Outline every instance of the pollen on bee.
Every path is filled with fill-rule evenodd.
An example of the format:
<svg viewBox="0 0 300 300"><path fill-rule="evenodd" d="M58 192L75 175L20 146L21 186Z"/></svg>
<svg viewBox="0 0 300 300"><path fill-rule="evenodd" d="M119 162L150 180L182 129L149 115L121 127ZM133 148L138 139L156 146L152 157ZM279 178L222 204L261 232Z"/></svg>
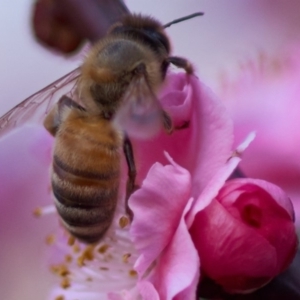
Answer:
<svg viewBox="0 0 300 300"><path fill-rule="evenodd" d="M129 276L132 277L136 277L137 276L137 272L134 270L130 270L129 272Z"/></svg>
<svg viewBox="0 0 300 300"><path fill-rule="evenodd" d="M56 240L56 238L54 234L50 234L46 236L46 240L45 240L47 245L49 245L49 246L54 244Z"/></svg>
<svg viewBox="0 0 300 300"><path fill-rule="evenodd" d="M39 217L49 214L55 213L56 211L56 209L54 205L51 205L43 207L38 207L34 209L33 214L35 217Z"/></svg>
<svg viewBox="0 0 300 300"><path fill-rule="evenodd" d="M60 295L56 297L55 300L65 300L65 297L62 295Z"/></svg>
<svg viewBox="0 0 300 300"><path fill-rule="evenodd" d="M121 229L122 227L122 229L126 227L130 222L128 217L126 216L122 216L119 220L119 225Z"/></svg>
<svg viewBox="0 0 300 300"><path fill-rule="evenodd" d="M70 287L71 285L69 278L66 277L62 279L61 284L60 284L63 289L66 289Z"/></svg>
<svg viewBox="0 0 300 300"><path fill-rule="evenodd" d="M124 263L128 263L128 261L131 256L131 254L129 253L127 253L123 255L122 260Z"/></svg>

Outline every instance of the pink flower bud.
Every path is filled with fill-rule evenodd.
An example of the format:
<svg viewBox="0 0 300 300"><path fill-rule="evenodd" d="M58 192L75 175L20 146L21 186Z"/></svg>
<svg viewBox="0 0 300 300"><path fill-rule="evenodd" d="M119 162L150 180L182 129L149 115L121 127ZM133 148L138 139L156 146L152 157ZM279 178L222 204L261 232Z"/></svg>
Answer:
<svg viewBox="0 0 300 300"><path fill-rule="evenodd" d="M261 287L267 283L289 266L296 253L298 242L295 230L293 208L290 200L280 188L270 183L261 180L247 179L236 179L226 183L211 204L196 215L195 220L191 228L191 235L201 260L201 272L219 283L226 291L234 293L239 292L246 293Z"/></svg>

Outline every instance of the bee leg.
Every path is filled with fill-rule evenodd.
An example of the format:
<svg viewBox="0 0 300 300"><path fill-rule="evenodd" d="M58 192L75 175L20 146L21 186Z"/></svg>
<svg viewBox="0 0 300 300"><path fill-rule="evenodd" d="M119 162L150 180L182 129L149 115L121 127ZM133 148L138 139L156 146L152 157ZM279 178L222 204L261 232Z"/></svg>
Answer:
<svg viewBox="0 0 300 300"><path fill-rule="evenodd" d="M125 209L131 220L133 219L133 214L131 210L128 205L128 201L130 196L137 188L135 184L136 173L136 169L134 159L132 145L130 139L126 135L124 139L123 149L128 167L128 178L126 188Z"/></svg>
<svg viewBox="0 0 300 300"><path fill-rule="evenodd" d="M182 130L188 128L190 124L190 121L183 121L183 123L182 124L177 126L173 126L173 123L171 118L167 112L163 111L163 125L165 130L167 134L172 134L174 130Z"/></svg>
<svg viewBox="0 0 300 300"><path fill-rule="evenodd" d="M168 113L165 111L163 111L163 126L167 134L172 134L172 133L174 129L172 120Z"/></svg>
<svg viewBox="0 0 300 300"><path fill-rule="evenodd" d="M179 68L183 68L186 72L188 74L193 74L193 67L189 61L184 58L172 56L173 57L169 57L167 61L170 63L171 63Z"/></svg>
<svg viewBox="0 0 300 300"><path fill-rule="evenodd" d="M44 127L54 136L55 136L62 121L66 112L65 108L74 109L81 110L79 111L84 111L84 108L67 96L65 95L64 94L51 110L44 120Z"/></svg>
<svg viewBox="0 0 300 300"><path fill-rule="evenodd" d="M174 127L175 130L180 130L188 128L190 124L190 121L183 121L183 123L181 125L177 126Z"/></svg>

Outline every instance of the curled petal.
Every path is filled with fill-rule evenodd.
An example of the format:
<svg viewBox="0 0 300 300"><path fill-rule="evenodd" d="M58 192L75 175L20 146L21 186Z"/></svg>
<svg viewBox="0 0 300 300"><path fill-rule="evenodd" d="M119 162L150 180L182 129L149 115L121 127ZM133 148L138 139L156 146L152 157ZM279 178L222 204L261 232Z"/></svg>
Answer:
<svg viewBox="0 0 300 300"><path fill-rule="evenodd" d="M196 199L196 200L192 205L191 209L187 216L187 222L189 228L194 221L196 214L210 204L213 199L215 198L226 181L239 164L241 160L241 156L246 149L248 147L255 137L255 133L251 132L246 138L237 148L233 153L233 154L227 161L215 174L212 178L207 184L200 195Z"/></svg>
<svg viewBox="0 0 300 300"><path fill-rule="evenodd" d="M178 227L173 237L168 245L164 250L160 257L156 267L155 267L152 278L150 278L158 292L162 300L170 300L174 299L179 300L186 300L193 299L196 293L196 289L199 278L200 264L199 257L192 240L185 221L185 214L190 209L190 205L194 199L190 199L190 200L181 219Z"/></svg>
<svg viewBox="0 0 300 300"><path fill-rule="evenodd" d="M225 163L230 156L232 143L232 122L221 103L215 99L213 95L203 86L195 76L188 76L182 72L178 74L168 74L166 85L162 91L160 97L162 105L166 111L170 114L176 128L172 135L167 135L164 131L154 138L148 141L134 141L135 156L138 163L138 182L142 182L151 166L157 161L163 164L169 163L163 154L166 150L176 162L191 173L193 182L193 187L192 196L198 195L219 167Z"/></svg>
<svg viewBox="0 0 300 300"><path fill-rule="evenodd" d="M135 265L137 271L142 275L160 254L170 241L176 230L185 207L189 198L191 187L191 180L189 172L175 164L166 166L156 163L150 170L147 177L144 181L142 187L131 196L129 204L134 214L134 218L132 224L130 233L137 249L141 254Z"/></svg>
<svg viewBox="0 0 300 300"><path fill-rule="evenodd" d="M157 291L151 282L147 281L142 281L138 283L138 287L140 291L140 293L143 298L143 300L161 300L161 299Z"/></svg>

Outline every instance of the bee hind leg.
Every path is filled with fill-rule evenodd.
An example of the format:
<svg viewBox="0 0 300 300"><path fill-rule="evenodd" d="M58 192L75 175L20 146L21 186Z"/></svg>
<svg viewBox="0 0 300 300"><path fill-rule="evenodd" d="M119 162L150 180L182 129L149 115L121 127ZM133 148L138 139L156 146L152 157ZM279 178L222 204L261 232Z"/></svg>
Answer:
<svg viewBox="0 0 300 300"><path fill-rule="evenodd" d="M131 209L129 208L128 203L129 198L134 191L138 189L138 186L135 185L136 173L136 169L133 152L132 145L130 139L126 135L124 139L123 149L128 167L128 178L126 186L126 190L125 207L126 212L129 216L131 221L133 218L133 213Z"/></svg>

